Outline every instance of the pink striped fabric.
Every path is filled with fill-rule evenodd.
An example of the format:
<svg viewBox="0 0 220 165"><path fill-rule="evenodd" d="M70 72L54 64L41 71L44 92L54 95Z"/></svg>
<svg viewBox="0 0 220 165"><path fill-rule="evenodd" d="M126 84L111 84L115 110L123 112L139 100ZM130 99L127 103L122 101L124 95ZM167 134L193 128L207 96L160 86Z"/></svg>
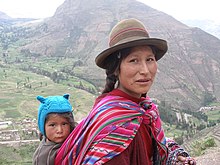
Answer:
<svg viewBox="0 0 220 165"><path fill-rule="evenodd" d="M122 97L116 96L106 96L94 107L86 119L83 120L74 130L66 140L61 147L58 152L55 161L55 165L69 165L67 164L82 165L80 164L90 165L94 164L97 165L102 164L106 162L111 159L125 150L134 138L142 122L150 126L153 135L157 142L161 159L164 163L166 161L167 153L166 143L163 130L161 126L161 122L157 108L157 106L148 98L143 98L142 102L138 104Z"/></svg>

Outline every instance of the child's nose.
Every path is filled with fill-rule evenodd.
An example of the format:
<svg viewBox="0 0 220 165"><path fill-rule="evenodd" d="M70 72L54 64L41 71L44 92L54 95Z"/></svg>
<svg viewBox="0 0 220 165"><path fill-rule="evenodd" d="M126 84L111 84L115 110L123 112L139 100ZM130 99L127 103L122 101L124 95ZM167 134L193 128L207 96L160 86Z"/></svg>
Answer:
<svg viewBox="0 0 220 165"><path fill-rule="evenodd" d="M63 132L62 126L57 126L57 133L62 133L62 130Z"/></svg>

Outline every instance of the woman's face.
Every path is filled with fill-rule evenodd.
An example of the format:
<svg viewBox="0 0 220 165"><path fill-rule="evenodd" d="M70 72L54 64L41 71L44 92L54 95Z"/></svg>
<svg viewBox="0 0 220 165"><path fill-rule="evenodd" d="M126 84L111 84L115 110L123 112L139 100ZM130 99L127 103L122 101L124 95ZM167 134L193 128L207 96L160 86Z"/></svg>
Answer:
<svg viewBox="0 0 220 165"><path fill-rule="evenodd" d="M153 54L152 49L148 46L137 46L133 48L132 47L130 54L122 60L120 67L119 74L119 84L118 88L130 95L137 98L140 98L142 94L147 93L153 83L157 70L157 63L155 59L155 55Z"/></svg>
<svg viewBox="0 0 220 165"><path fill-rule="evenodd" d="M46 122L45 123L45 131L47 139L56 143L61 143L67 138L70 133L70 124L67 119L62 116L58 114L49 114L49 115Z"/></svg>

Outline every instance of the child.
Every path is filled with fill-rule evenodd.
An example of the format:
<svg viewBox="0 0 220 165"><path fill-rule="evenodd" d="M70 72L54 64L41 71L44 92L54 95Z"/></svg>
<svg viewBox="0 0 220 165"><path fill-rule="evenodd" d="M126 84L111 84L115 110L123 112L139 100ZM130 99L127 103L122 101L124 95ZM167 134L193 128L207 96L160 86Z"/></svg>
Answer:
<svg viewBox="0 0 220 165"><path fill-rule="evenodd" d="M66 94L62 96L50 96L46 98L45 98L41 96L37 96L37 100L41 101L40 102L40 105L38 111L38 125L40 132L40 138L41 142L35 152L33 156L33 164L36 165L50 165L54 164L54 160L57 151L61 145L63 143L75 126L72 111L72 107L69 101L68 102L69 96L69 94Z"/></svg>

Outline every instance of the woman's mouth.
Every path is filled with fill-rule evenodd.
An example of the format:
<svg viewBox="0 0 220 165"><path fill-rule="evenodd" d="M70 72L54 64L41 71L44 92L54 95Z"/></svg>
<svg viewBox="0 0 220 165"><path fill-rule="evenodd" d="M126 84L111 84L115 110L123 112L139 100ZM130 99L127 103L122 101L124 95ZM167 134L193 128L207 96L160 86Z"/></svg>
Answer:
<svg viewBox="0 0 220 165"><path fill-rule="evenodd" d="M142 83L148 82L151 80L149 79L140 79L135 82L144 82Z"/></svg>

